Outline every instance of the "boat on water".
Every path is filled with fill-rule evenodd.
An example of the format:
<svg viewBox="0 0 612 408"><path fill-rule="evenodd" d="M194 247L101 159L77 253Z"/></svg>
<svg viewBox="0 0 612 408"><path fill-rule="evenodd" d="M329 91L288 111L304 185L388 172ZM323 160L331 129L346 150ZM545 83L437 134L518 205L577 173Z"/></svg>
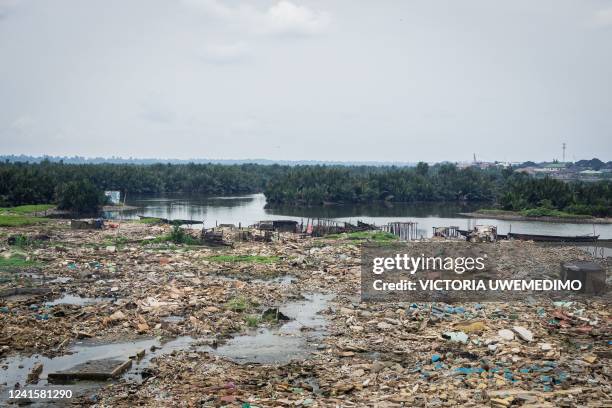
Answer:
<svg viewBox="0 0 612 408"><path fill-rule="evenodd" d="M156 217L152 217L141 215L137 215L141 219L153 219L157 220L161 223L171 224L190 225L204 224L203 223L203 221L188 220L174 219L172 220L164 218Z"/></svg>
<svg viewBox="0 0 612 408"><path fill-rule="evenodd" d="M510 232L506 235L498 234L497 237L498 240L509 239L513 239L526 241L549 242L595 242L599 240L599 235L589 235L567 236L546 235L536 234L532 234L514 233ZM457 230L461 235L467 237L473 231L465 230Z"/></svg>
<svg viewBox="0 0 612 408"><path fill-rule="evenodd" d="M543 242L593 242L598 241L599 235L589 235L567 236L543 235L534 234L530 234L514 233L510 232L506 235L508 239L527 240Z"/></svg>

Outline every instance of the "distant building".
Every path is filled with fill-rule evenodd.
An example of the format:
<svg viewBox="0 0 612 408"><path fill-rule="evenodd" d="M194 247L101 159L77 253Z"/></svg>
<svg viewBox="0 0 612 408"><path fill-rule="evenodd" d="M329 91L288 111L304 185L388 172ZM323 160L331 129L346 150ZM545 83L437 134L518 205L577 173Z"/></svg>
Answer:
<svg viewBox="0 0 612 408"><path fill-rule="evenodd" d="M120 204L120 191L105 191L105 196L107 197L110 204Z"/></svg>
<svg viewBox="0 0 612 408"><path fill-rule="evenodd" d="M549 163L544 165L543 168L544 171L552 173L561 171L562 170L566 168L566 164L564 163L558 163L552 162L554 163Z"/></svg>
<svg viewBox="0 0 612 408"><path fill-rule="evenodd" d="M533 167L525 167L516 170L517 173L524 173L530 175L534 175L536 172L536 170L540 170Z"/></svg>

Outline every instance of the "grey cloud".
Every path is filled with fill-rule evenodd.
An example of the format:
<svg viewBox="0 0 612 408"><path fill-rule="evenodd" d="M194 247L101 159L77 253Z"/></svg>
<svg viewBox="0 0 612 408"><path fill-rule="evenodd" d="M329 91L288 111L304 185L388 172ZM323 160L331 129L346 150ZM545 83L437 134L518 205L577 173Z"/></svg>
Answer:
<svg viewBox="0 0 612 408"><path fill-rule="evenodd" d="M470 160L473 153L485 159L546 160L561 156L561 143L567 143L567 157L612 159L612 81L612 53L608 6L600 0L516 0L491 4L490 0L366 2L350 0L185 0L178 2L163 0L24 0L16 3L0 24L0 153L240 158L401 161Z"/></svg>
<svg viewBox="0 0 612 408"><path fill-rule="evenodd" d="M612 26L612 7L604 9L602 9L597 11L594 16L593 20L596 26L603 27L608 27Z"/></svg>
<svg viewBox="0 0 612 408"><path fill-rule="evenodd" d="M253 33L260 34L282 35L286 34L293 35L315 35L324 32L329 26L331 22L331 15L327 12L314 10L304 5L299 5L287 0L282 0L266 8L258 8L246 2L231 7L219 0L184 0L185 4L200 10L214 17L235 25Z"/></svg>

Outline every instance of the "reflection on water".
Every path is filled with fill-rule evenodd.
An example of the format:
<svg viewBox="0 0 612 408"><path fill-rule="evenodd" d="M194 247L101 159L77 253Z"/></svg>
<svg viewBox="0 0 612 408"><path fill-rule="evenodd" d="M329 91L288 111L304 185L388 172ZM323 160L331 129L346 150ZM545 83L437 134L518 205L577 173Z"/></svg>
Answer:
<svg viewBox="0 0 612 408"><path fill-rule="evenodd" d="M218 224L250 225L262 220L277 219L292 219L301 222L309 218L328 218L355 223L359 220L380 225L390 222L409 221L418 222L419 235L430 236L434 226L457 226L465 230L477 224L497 225L499 234L505 234L509 232L521 233L571 236L598 233L601 239L612 239L612 224L599 225L538 222L534 221L512 221L489 219L474 219L457 215L461 212L469 212L479 208L479 204L462 205L457 203L398 204L384 203L365 205L342 205L323 207L307 207L283 206L265 208L266 202L263 193L245 196L207 197L188 195L171 195L155 197L128 197L128 204L139 208L134 210L106 215L123 219L136 219L140 215L172 219L185 219L205 222L205 226L209 227Z"/></svg>

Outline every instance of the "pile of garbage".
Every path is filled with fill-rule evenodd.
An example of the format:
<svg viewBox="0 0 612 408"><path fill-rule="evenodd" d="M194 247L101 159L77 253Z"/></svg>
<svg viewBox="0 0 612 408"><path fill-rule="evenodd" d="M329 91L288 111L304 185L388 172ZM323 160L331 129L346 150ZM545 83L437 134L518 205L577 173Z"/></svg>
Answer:
<svg viewBox="0 0 612 408"><path fill-rule="evenodd" d="M4 382L9 358L28 355L63 356L79 341L94 341L107 344L145 339L193 339L165 354L146 351L153 356L140 370L138 381L126 375L77 396L79 404L102 406L140 405L153 406L484 406L600 406L612 403L610 374L611 323L608 298L555 301L537 297L521 303L365 303L360 300L361 247L353 240L338 238L312 238L284 232L270 242L238 239L232 246L180 245L164 239L171 230L171 226L124 222L109 230L72 230L60 220L45 225L10 229L10 234L49 236L44 242L26 244L19 248L6 242L0 245L0 255L8 259L17 252L25 254L23 265L1 271L12 278L0 282L6 296L0 296L0 393L26 385ZM500 255L498 268L510 274L557 275L560 262L592 257L578 248L545 246L523 241L505 241L490 244ZM296 359L279 362L263 361L247 349L252 342L280 337L298 338L300 342L270 342L282 355L283 347L297 347ZM299 313L287 305L313 298L314 293L326 300L310 313ZM224 347L245 343L244 353L223 354ZM46 289L42 291L7 292L15 288ZM48 374L43 366L36 381L44 381ZM515 270L517 256L526 270Z"/></svg>

